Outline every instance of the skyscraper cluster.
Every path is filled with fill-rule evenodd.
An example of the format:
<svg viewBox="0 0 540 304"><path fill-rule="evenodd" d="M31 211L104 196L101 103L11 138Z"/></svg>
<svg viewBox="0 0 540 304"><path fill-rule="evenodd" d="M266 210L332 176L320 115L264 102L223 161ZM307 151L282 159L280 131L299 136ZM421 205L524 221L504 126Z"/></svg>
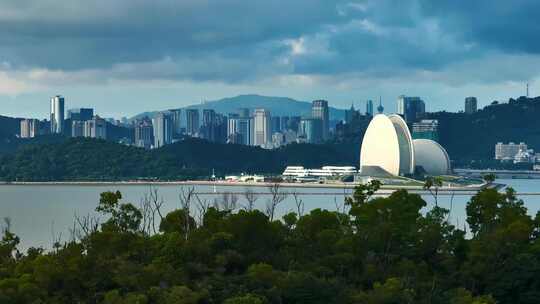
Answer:
<svg viewBox="0 0 540 304"><path fill-rule="evenodd" d="M189 137L205 139L211 142L236 144L254 146L271 149L292 143L322 143L330 139L335 131L334 127L335 123L330 121L330 109L326 100L314 100L308 115L273 115L268 108L239 108L236 112L225 115L214 110L196 107L189 107L185 109L173 109L134 119L130 121L126 117L119 120L103 118L95 114L93 108L72 108L65 111L66 103L64 96L58 95L50 98L50 119L43 121L32 119L23 119L20 123L20 137L29 138L48 133L71 137L84 137L113 140L123 143L147 149L162 147ZM348 121L360 113L353 108L346 115ZM366 107L367 113L372 113L374 103L370 100Z"/></svg>
<svg viewBox="0 0 540 304"><path fill-rule="evenodd" d="M401 115L407 123L412 123L422 118L422 117L425 112L425 104L423 100L419 97L410 97L403 95L399 95L397 102L397 114Z"/></svg>
<svg viewBox="0 0 540 304"><path fill-rule="evenodd" d="M32 138L39 135L52 134L74 137L85 137L103 139L107 139L107 130L108 128L106 120L94 115L94 110L91 108L82 108L68 109L66 118L65 113L65 98L59 94L50 99L50 119L42 121L35 119L23 119L20 123L20 138Z"/></svg>
<svg viewBox="0 0 540 304"><path fill-rule="evenodd" d="M330 134L329 126L330 124L328 102L324 100L317 100L312 103L311 115L303 117L299 116L273 116L269 110L263 108L251 109L239 109L237 113L229 113L227 123L227 142L237 144L257 146L270 149L279 147L283 145L295 142L316 143L320 143L329 138Z"/></svg>
<svg viewBox="0 0 540 304"><path fill-rule="evenodd" d="M250 116L249 109L239 109L238 113L230 113L228 117L227 132L227 142L235 144L249 145L253 145L253 121Z"/></svg>

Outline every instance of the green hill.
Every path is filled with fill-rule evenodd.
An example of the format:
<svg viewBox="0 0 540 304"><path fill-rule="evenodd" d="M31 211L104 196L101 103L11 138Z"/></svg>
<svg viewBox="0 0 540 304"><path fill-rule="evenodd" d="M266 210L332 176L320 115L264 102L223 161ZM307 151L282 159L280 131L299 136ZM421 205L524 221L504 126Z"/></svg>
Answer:
<svg viewBox="0 0 540 304"><path fill-rule="evenodd" d="M429 118L438 119L440 128L440 142L447 150L452 160L461 165L467 165L474 161L488 163L494 158L494 147L497 142L526 142L530 148L540 151L540 106L540 97L530 98L520 97L516 99L510 99L508 103L501 103L495 102L473 114L441 112L427 114Z"/></svg>
<svg viewBox="0 0 540 304"><path fill-rule="evenodd" d="M274 150L266 150L256 147L210 143L203 140L191 139L166 146L160 149L150 151L96 139L75 138L52 144L27 145L18 149L17 152L0 157L0 179L8 181L18 180L29 181L92 180L110 180L143 179L177 180L208 177L214 168L219 175L245 172L250 173L267 173L280 174L287 165L302 165L308 167L318 167L329 164L340 165L356 165L358 161L358 150L345 148L341 145L321 145L295 144Z"/></svg>

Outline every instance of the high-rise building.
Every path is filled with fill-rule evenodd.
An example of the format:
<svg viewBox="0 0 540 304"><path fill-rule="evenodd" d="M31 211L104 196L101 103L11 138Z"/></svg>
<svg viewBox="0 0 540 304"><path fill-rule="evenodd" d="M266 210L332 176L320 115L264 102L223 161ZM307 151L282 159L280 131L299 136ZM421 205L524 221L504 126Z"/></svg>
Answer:
<svg viewBox="0 0 540 304"><path fill-rule="evenodd" d="M153 144L153 126L151 120L147 119L142 119L144 120L137 121L135 127L135 146L143 148L150 149Z"/></svg>
<svg viewBox="0 0 540 304"><path fill-rule="evenodd" d="M321 120L322 126L322 139L326 141L329 137L329 114L328 101L324 100L315 100L312 104L312 118L319 119Z"/></svg>
<svg viewBox="0 0 540 304"><path fill-rule="evenodd" d="M85 121L76 120L72 120L71 123L71 136L74 137L84 137L85 135Z"/></svg>
<svg viewBox="0 0 540 304"><path fill-rule="evenodd" d="M418 122L413 123L412 127L412 135L413 139L428 139L433 140L438 142L439 138L438 134L439 124L438 120L433 119L429 120L425 119L427 120L422 120Z"/></svg>
<svg viewBox="0 0 540 304"><path fill-rule="evenodd" d="M242 143L246 145L254 145L254 128L253 119L251 118L244 118L239 121L238 128L238 132L242 137Z"/></svg>
<svg viewBox="0 0 540 304"><path fill-rule="evenodd" d="M239 139L239 138L235 135L238 134L237 129L238 122L241 116L237 113L230 113L228 114L227 125L227 142L229 143L240 144Z"/></svg>
<svg viewBox="0 0 540 304"><path fill-rule="evenodd" d="M280 128L282 132L290 129L289 123L289 119L291 119L287 116L281 116L280 119Z"/></svg>
<svg viewBox="0 0 540 304"><path fill-rule="evenodd" d="M253 135L252 123L252 119L248 117L242 117L237 114L230 114L228 119L227 134L227 141L230 143L240 144L247 145L252 145Z"/></svg>
<svg viewBox="0 0 540 304"><path fill-rule="evenodd" d="M271 119L271 133L273 134L277 132L281 132L281 118L278 116L272 116Z"/></svg>
<svg viewBox="0 0 540 304"><path fill-rule="evenodd" d="M371 116L373 116L373 101L371 100L367 100L366 105L366 115Z"/></svg>
<svg viewBox="0 0 540 304"><path fill-rule="evenodd" d="M349 110L345 110L345 122L348 124L350 124L353 120L357 118L359 114L357 110L355 109L353 104L352 104L350 109Z"/></svg>
<svg viewBox="0 0 540 304"><path fill-rule="evenodd" d="M299 129L301 118L300 116L291 116L288 122L288 129L293 130L291 131L298 132L299 130Z"/></svg>
<svg viewBox="0 0 540 304"><path fill-rule="evenodd" d="M216 134L215 130L216 124L216 114L214 110L212 109L203 109L203 115L202 124L199 129L200 137L201 137L208 140L209 141L214 142L216 138Z"/></svg>
<svg viewBox="0 0 540 304"><path fill-rule="evenodd" d="M181 118L181 110L179 109L171 109L173 110L169 110L171 117L172 121L173 135L174 138L178 138L182 135Z"/></svg>
<svg viewBox="0 0 540 304"><path fill-rule="evenodd" d="M56 134L62 134L64 131L64 97L58 95L51 98L50 105L50 111L51 133Z"/></svg>
<svg viewBox="0 0 540 304"><path fill-rule="evenodd" d="M38 130L38 135L41 135L50 134L51 129L50 125L50 121L46 119L44 119L39 122L39 128L38 126L39 132Z"/></svg>
<svg viewBox="0 0 540 304"><path fill-rule="evenodd" d="M36 137L39 133L39 124L40 124L39 120L35 119L24 119L20 121L20 137L23 138L32 138Z"/></svg>
<svg viewBox="0 0 540 304"><path fill-rule="evenodd" d="M106 139L107 137L107 121L97 116L94 117L94 118L90 120L84 121L84 135L85 137L102 139Z"/></svg>
<svg viewBox="0 0 540 304"><path fill-rule="evenodd" d="M220 143L226 143L227 141L228 121L227 116L218 113L216 115L214 133L215 131L215 142Z"/></svg>
<svg viewBox="0 0 540 304"><path fill-rule="evenodd" d="M76 109L71 109L67 111L67 119L69 119L72 121L82 121L91 120L94 116L94 110L91 108L74 108Z"/></svg>
<svg viewBox="0 0 540 304"><path fill-rule="evenodd" d="M253 145L263 147L267 147L271 139L271 119L270 112L265 109L256 109L254 112L253 120L254 136Z"/></svg>
<svg viewBox="0 0 540 304"><path fill-rule="evenodd" d="M172 143L173 135L173 121L170 113L166 112L160 112L155 116L153 120L154 142L154 148L159 148L165 145Z"/></svg>
<svg viewBox="0 0 540 304"><path fill-rule="evenodd" d="M411 123L422 117L425 112L425 104L423 100L419 97L408 97L404 95L399 95L397 102L397 113L403 116L404 120L408 123Z"/></svg>
<svg viewBox="0 0 540 304"><path fill-rule="evenodd" d="M465 100L465 113L470 114L475 113L477 110L477 98L475 97L466 97Z"/></svg>
<svg viewBox="0 0 540 304"><path fill-rule="evenodd" d="M198 109L186 109L186 134L192 137L198 137L199 135L200 124L199 121L199 113Z"/></svg>
<svg viewBox="0 0 540 304"><path fill-rule="evenodd" d="M323 124L321 119L317 118L302 118L300 125L299 137L303 138L306 143L318 143L322 142L323 138Z"/></svg>

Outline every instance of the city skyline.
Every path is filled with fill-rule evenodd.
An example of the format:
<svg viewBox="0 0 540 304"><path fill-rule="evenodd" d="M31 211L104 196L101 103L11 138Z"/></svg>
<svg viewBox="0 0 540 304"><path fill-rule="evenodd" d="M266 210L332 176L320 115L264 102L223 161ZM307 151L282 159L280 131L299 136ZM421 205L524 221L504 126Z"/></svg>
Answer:
<svg viewBox="0 0 540 304"><path fill-rule="evenodd" d="M412 97L401 94L387 101L382 100L383 112L373 110L374 104L379 105L380 100L375 104L372 99L353 100L348 106L337 105L330 101L320 98L316 98L310 101L291 99L292 101L310 104L320 100L328 102L328 107L346 112L353 106L362 113L368 113L370 102L371 104L371 111L376 112L370 114L385 113L391 114L394 113L403 115L400 105L402 97L411 98L419 98L424 102L423 96L416 96ZM147 113L158 113L168 111L177 112L189 111L195 109L200 108L201 114L205 104L218 102L230 99L246 96L257 96L263 98L284 98L289 99L289 97L284 97L268 96L252 94L240 95L213 100L206 100L200 103L189 104L179 107L149 109L148 111L140 112L136 112L132 115L128 115L129 109L124 112L120 112L115 115L108 115L106 108L99 111L101 117L117 120L134 119L138 116ZM69 100L69 105L65 105L64 116L69 119L70 112L89 111L98 112L95 106L91 103L84 104L71 100L63 94L55 94L51 97L45 98L46 103L39 105L48 107L39 109L40 114L32 116L16 115L7 115L0 112L0 116L27 119L50 120L51 116L50 108L52 100L57 97L64 99ZM427 99L423 111L432 113L441 111L454 112L467 112L467 99L474 98L476 107L473 112L486 106L492 104L495 100L484 105L478 101L477 97L468 95L461 100L459 106L454 110L444 109L436 110L432 110L432 103ZM525 95L511 96L509 99L520 97ZM249 109L254 109L261 106L249 106ZM504 103L509 100L497 100L497 102ZM532 95L528 97L534 98ZM224 112L221 114L228 114Z"/></svg>
<svg viewBox="0 0 540 304"><path fill-rule="evenodd" d="M112 113L107 106L101 107L100 111L103 117L116 119L127 118L132 118L146 112L158 112L183 109L192 106L203 105L207 102L214 102L228 98L232 98L244 95L257 95L259 94L239 94L241 95L228 96L215 100L204 100L198 103L188 103L176 106L172 106L168 108L149 108L143 111L133 111L129 106L122 110ZM53 97L40 97L46 101L44 103L40 102L39 107L36 107L33 112L38 114L20 115L6 113L0 113L0 116L23 118L50 119L50 113L47 108L40 108L46 106L54 96L60 96L67 98L64 94L52 94ZM462 102L473 95L465 95L462 99L456 102L452 109L446 108L434 109L436 104L426 100L430 107L426 107L426 112L436 112L440 111L461 112L466 110ZM366 104L374 98L368 98L366 99L355 99L347 105L343 103L329 101L329 106L341 110L347 110L353 104L359 108L366 108ZM385 113L399 113L399 107L395 102L402 96L406 95L400 94L386 100L382 98ZM66 116L68 110L75 110L89 108L96 110L95 104L99 104L99 102L90 101L86 104L79 101L70 99L71 106L66 107ZM479 97L473 96L477 101L477 106L479 109L492 103L493 101L504 102L511 98L516 98L520 96L525 96L525 94L510 96L506 99L502 100L498 100L494 99L489 101L482 101ZM312 101L293 99L294 100L312 104ZM265 97L276 97L281 98L283 97L259 95ZM417 95L421 98L427 99L421 95ZM318 100L322 98L316 98L312 100ZM289 96L283 98L291 98Z"/></svg>
<svg viewBox="0 0 540 304"><path fill-rule="evenodd" d="M530 96L536 96L540 90L540 73L536 67L540 62L540 47L536 38L535 13L540 7L540 2L523 1L518 5L503 1L477 1L473 4L416 0L403 1L396 5L390 1L304 1L291 2L237 1L229 4L213 0L202 3L195 1L156 1L151 3L122 0L112 3L98 1L94 3L28 0L22 3L10 2L0 4L0 41L0 91L1 115L21 117L44 117L48 114L40 108L46 97L62 93L76 108L91 105L106 117L132 116L141 112L182 107L202 101L244 94L283 96L305 101L324 99L340 108L348 108L353 101L382 98L387 106L399 95L420 96L430 104L429 111L462 109L462 99L475 95L481 108L494 100L504 101L511 97L525 95L528 82ZM521 20L506 24L486 20Z"/></svg>

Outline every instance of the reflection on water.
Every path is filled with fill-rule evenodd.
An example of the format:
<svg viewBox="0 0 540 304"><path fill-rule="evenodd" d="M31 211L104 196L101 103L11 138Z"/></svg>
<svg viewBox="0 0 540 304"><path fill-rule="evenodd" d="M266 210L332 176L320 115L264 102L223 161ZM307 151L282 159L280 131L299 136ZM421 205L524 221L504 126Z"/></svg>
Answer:
<svg viewBox="0 0 540 304"><path fill-rule="evenodd" d="M4 185L0 187L0 218L9 217L12 221L12 230L21 237L21 249L35 246L50 247L54 239L61 235L63 240L69 239L69 228L73 226L74 215L95 214L94 210L99 200L99 194L104 191L117 190L122 192L124 201L138 205L143 197L149 190L149 186L137 185L103 186L69 186L55 185L25 186ZM350 193L350 190L322 189L295 189L301 193L332 193L336 195L305 195L300 197L304 203L306 212L318 208L334 210L343 205L344 196ZM441 196L438 200L440 206L451 209L451 222L462 228L465 223L465 206L470 197L467 196ZM164 200L163 210L167 212L179 207L179 186L164 185L157 187L159 194ZM535 192L540 191L540 180L501 180L497 182L509 184L519 192ZM276 209L276 218L297 209L293 196L289 195ZM530 214L535 214L539 210L540 196L528 196L523 198ZM264 211L270 196L260 196L255 203L255 207ZM229 191L242 192L245 188L222 187L217 186L217 192L225 192ZM197 186L196 192L213 192L213 186ZM424 199L428 202L428 208L433 207L433 198L429 195L423 195ZM209 202L214 201L215 195L204 195L200 198ZM245 205L247 200L239 196L238 207ZM265 192L266 188L252 188L256 192ZM295 191L288 187L285 191ZM196 212L195 205L192 212Z"/></svg>

